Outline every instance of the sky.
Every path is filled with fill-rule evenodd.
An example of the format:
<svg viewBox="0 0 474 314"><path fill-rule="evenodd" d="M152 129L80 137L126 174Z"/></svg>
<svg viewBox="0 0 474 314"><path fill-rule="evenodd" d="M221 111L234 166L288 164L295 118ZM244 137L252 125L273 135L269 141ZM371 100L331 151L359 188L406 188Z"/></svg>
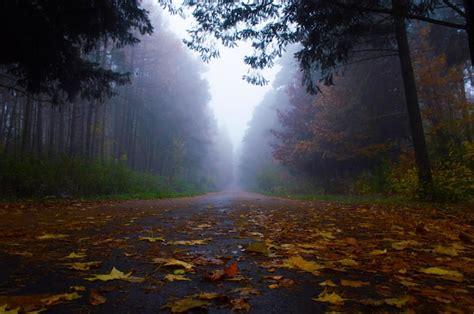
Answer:
<svg viewBox="0 0 474 314"><path fill-rule="evenodd" d="M210 105L220 126L225 128L229 134L233 142L234 150L238 150L248 124L252 116L253 110L261 101L267 91L271 89L271 83L279 69L279 65L262 72L264 77L271 82L266 86L258 86L252 85L243 80L242 76L246 74L249 68L243 61L245 55L250 54L251 48L249 43L239 43L239 46L231 49L222 47L220 50L220 58L211 60L207 65L208 71L205 72L203 76L209 82L211 97ZM178 16L171 16L166 12L170 21L169 28L181 38L187 38L186 29L191 28L192 22L189 18L185 20ZM197 57L199 55L193 52Z"/></svg>

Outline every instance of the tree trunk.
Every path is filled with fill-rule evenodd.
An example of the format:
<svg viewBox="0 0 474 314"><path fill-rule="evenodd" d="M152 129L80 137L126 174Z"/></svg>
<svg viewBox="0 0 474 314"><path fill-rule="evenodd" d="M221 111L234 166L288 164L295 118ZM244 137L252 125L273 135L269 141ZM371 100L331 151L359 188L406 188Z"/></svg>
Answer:
<svg viewBox="0 0 474 314"><path fill-rule="evenodd" d="M464 6L466 18L466 31L468 36L468 40L470 52L471 60L471 66L474 66L474 4L473 0L464 0Z"/></svg>
<svg viewBox="0 0 474 314"><path fill-rule="evenodd" d="M14 125L16 120L17 112L17 102L16 100L12 100L12 111L8 128L5 140L5 144L4 153L5 153L9 152L10 144L11 144L14 130ZM12 140L15 141L15 138Z"/></svg>
<svg viewBox="0 0 474 314"><path fill-rule="evenodd" d="M42 127L43 122L42 111L42 107L41 103L37 103L37 110L35 138L35 149L37 154L40 155L42 154L43 134L43 125Z"/></svg>
<svg viewBox="0 0 474 314"><path fill-rule="evenodd" d="M56 110L54 106L52 104L50 110L50 115L49 120L50 118L49 131L49 136L48 153L50 157L53 156L54 151L54 147L55 141L54 143L55 133L55 124Z"/></svg>
<svg viewBox="0 0 474 314"><path fill-rule="evenodd" d="M26 152L27 152L29 143L30 143L31 127L31 122L32 104L32 100L30 96L27 96L26 101L24 115L22 134L22 138L20 151L23 156Z"/></svg>
<svg viewBox="0 0 474 314"><path fill-rule="evenodd" d="M91 144L92 140L92 127L93 129L92 123L93 113L95 106L95 101L89 104L87 109L87 114L85 142L85 156L89 158L92 156Z"/></svg>
<svg viewBox="0 0 474 314"><path fill-rule="evenodd" d="M417 169L420 189L420 196L424 198L431 198L433 190L433 182L430 163L427 148L421 115L419 105L415 77L411 59L410 51L406 28L405 18L403 18L407 9L408 0L392 0L392 4L395 11L399 13L395 15L395 31L399 54L402 75L409 119Z"/></svg>
<svg viewBox="0 0 474 314"><path fill-rule="evenodd" d="M64 105L61 105L59 108L59 121L58 140L58 153L62 154L63 152L64 154L64 146L65 148L64 142L65 138L66 138L64 133L65 129L64 124L64 114L65 110Z"/></svg>
<svg viewBox="0 0 474 314"><path fill-rule="evenodd" d="M76 119L77 113L77 106L78 106L76 102L73 103L71 118L70 136L69 143L69 155L74 156L76 150L75 143L77 123L77 117Z"/></svg>

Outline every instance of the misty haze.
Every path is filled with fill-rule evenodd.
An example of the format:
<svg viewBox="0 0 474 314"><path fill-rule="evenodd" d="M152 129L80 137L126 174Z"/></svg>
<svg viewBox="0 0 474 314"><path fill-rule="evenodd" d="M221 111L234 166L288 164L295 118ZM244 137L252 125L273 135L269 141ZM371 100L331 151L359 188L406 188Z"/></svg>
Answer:
<svg viewBox="0 0 474 314"><path fill-rule="evenodd" d="M293 0L285 1L57 0L4 1L0 1L0 31L3 41L0 60L0 314L46 313L401 313L474 313L474 0Z"/></svg>

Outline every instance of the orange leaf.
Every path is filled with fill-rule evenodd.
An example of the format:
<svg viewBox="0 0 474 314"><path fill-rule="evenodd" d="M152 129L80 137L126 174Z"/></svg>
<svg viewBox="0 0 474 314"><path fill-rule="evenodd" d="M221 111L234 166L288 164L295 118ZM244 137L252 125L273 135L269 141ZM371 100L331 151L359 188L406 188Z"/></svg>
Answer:
<svg viewBox="0 0 474 314"><path fill-rule="evenodd" d="M230 278L233 277L239 273L238 266L237 267L237 262L234 262L228 267L224 270L226 276Z"/></svg>

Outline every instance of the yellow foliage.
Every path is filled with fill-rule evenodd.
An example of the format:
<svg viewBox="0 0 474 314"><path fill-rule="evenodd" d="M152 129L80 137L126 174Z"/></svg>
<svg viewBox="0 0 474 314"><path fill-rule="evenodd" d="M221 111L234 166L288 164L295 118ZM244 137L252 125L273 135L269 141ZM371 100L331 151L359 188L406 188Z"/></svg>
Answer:
<svg viewBox="0 0 474 314"><path fill-rule="evenodd" d="M313 298L314 301L323 302L329 303L335 305L340 305L344 304L344 299L339 295L334 292L332 293L328 293L327 291L323 291L318 297L319 298Z"/></svg>
<svg viewBox="0 0 474 314"><path fill-rule="evenodd" d="M37 238L35 239L42 240L46 240L59 239L63 239L67 237L68 237L68 235L62 234L44 234L40 236L35 237Z"/></svg>
<svg viewBox="0 0 474 314"><path fill-rule="evenodd" d="M132 282L143 282L144 280L143 278L139 277L133 277L131 276L131 272L127 273L123 273L114 267L113 268L109 274L97 274L92 276L94 277L85 278L86 280L93 281L98 280L102 281L121 280Z"/></svg>
<svg viewBox="0 0 474 314"><path fill-rule="evenodd" d="M428 267L430 268L425 268L420 270L420 272L427 274L436 275L440 276L446 279L457 281L462 281L464 277L463 274L457 271L449 270L438 267Z"/></svg>
<svg viewBox="0 0 474 314"><path fill-rule="evenodd" d="M163 266L174 266L183 268L187 271L192 271L194 267L192 264L182 261L172 258L155 258L153 261L153 263L159 264Z"/></svg>
<svg viewBox="0 0 474 314"><path fill-rule="evenodd" d="M407 304L411 299L411 297L409 296L403 296L405 297L397 298L389 298L384 300L385 303L389 305L394 306L398 308L401 308Z"/></svg>
<svg viewBox="0 0 474 314"><path fill-rule="evenodd" d="M312 261L308 261L304 259L300 256L292 256L286 261L285 261L284 265L289 268L297 268L314 274L318 274L318 270L325 268L323 266Z"/></svg>
<svg viewBox="0 0 474 314"><path fill-rule="evenodd" d="M406 240L398 242L392 244L392 248L393 248L396 250L403 250L407 248L408 247L420 246L420 243L414 240Z"/></svg>
<svg viewBox="0 0 474 314"><path fill-rule="evenodd" d="M140 235L139 240L146 241L153 243L159 241L161 241L162 242L166 240L162 237L145 237L141 236Z"/></svg>

